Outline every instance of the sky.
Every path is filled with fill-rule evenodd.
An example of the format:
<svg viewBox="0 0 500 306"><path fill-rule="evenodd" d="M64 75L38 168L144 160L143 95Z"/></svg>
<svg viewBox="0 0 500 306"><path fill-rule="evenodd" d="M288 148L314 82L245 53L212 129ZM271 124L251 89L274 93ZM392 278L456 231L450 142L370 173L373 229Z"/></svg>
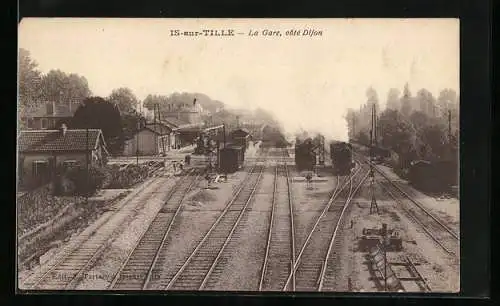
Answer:
<svg viewBox="0 0 500 306"><path fill-rule="evenodd" d="M43 73L56 69L85 76L94 95L107 96L117 87L128 87L142 100L149 94L170 94L174 92L194 92L203 93L232 107L253 109L259 107L271 111L291 133L299 128L321 132L330 138L347 139L347 131L344 116L348 108L357 108L367 100L366 91L371 85L377 92L381 105L385 105L388 90L393 87L401 90L407 81L412 94L424 87L437 96L442 89L451 88L459 92L459 19L255 19L119 19L33 18L22 20L19 26L19 47L27 49ZM171 29L185 31L200 31L204 29L234 29L235 33L244 33L233 37L198 37L170 36ZM286 30L321 30L322 36L286 36ZM282 37L263 36L263 30L281 31ZM260 36L248 36L249 31L259 31Z"/></svg>

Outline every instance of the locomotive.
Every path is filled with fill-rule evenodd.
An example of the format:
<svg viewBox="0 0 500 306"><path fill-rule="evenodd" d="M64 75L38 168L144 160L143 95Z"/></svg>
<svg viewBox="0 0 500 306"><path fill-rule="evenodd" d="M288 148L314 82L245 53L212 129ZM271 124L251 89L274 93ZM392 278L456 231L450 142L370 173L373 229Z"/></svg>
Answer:
<svg viewBox="0 0 500 306"><path fill-rule="evenodd" d="M332 162L333 167L333 171L335 175L349 175L354 165L352 158L352 148L351 144L344 142L340 142L334 141L330 143L330 155Z"/></svg>
<svg viewBox="0 0 500 306"><path fill-rule="evenodd" d="M312 171L316 162L316 155L313 150L314 146L312 138L301 139L297 137L295 145L295 162L297 171Z"/></svg>

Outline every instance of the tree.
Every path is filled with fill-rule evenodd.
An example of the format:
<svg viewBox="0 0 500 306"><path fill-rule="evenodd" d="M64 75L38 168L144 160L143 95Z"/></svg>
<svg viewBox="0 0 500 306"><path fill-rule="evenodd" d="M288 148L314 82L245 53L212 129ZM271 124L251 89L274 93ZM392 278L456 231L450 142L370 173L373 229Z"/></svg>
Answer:
<svg viewBox="0 0 500 306"><path fill-rule="evenodd" d="M371 87L369 87L366 92L367 98L367 103L370 108L370 112L371 114L371 109L375 104L375 110L377 114L379 111L379 105L377 92Z"/></svg>
<svg viewBox="0 0 500 306"><path fill-rule="evenodd" d="M416 131L422 130L427 124L428 124L429 120L426 114L420 111L414 111L410 116L410 121Z"/></svg>
<svg viewBox="0 0 500 306"><path fill-rule="evenodd" d="M41 95L45 101L53 101L57 103L65 104L73 108L80 104L83 100L91 95L91 92L89 88L88 82L85 77L72 73L68 74L60 70L52 70L42 77L42 90Z"/></svg>
<svg viewBox="0 0 500 306"><path fill-rule="evenodd" d="M121 121L120 112L116 106L100 97L92 97L85 99L75 113L71 123L72 128L82 128L101 129L109 151L113 154L118 154L123 150L124 140Z"/></svg>
<svg viewBox="0 0 500 306"><path fill-rule="evenodd" d="M379 127L380 135L382 139L382 145L391 149L401 155L409 152L414 145L414 130L410 124L402 119L398 111L390 110L386 110L381 113L378 123Z"/></svg>
<svg viewBox="0 0 500 306"><path fill-rule="evenodd" d="M107 100L116 105L119 109L121 114L130 113L134 113L138 104L138 100L130 88L122 88L114 89Z"/></svg>
<svg viewBox="0 0 500 306"><path fill-rule="evenodd" d="M418 91L416 97L417 102L418 106L418 109L426 115L429 116L435 116L435 99L432 94L432 93L427 90L423 88Z"/></svg>
<svg viewBox="0 0 500 306"><path fill-rule="evenodd" d="M37 70L38 64L32 59L28 50L21 48L19 50L19 65L18 69L19 77L19 97L18 95L20 111L21 113L33 108L39 105L40 101L40 92L42 76L40 71Z"/></svg>
<svg viewBox="0 0 500 306"><path fill-rule="evenodd" d="M388 93L387 102L386 108L389 109L395 110L399 110L400 106L400 90L396 88L391 88Z"/></svg>
<svg viewBox="0 0 500 306"><path fill-rule="evenodd" d="M351 108L350 107L347 111L347 113L345 118L347 122L348 132L348 136L351 140L351 138L356 138L356 132L357 126L356 128L357 123L356 122L357 120L355 111Z"/></svg>
<svg viewBox="0 0 500 306"><path fill-rule="evenodd" d="M401 99L401 112L404 116L408 117L411 113L412 109L411 102L411 92L410 94L408 83L406 83L404 89L403 93L403 97Z"/></svg>
<svg viewBox="0 0 500 306"><path fill-rule="evenodd" d="M132 138L138 130L146 124L146 118L145 118L140 114L136 112L129 112L131 113L126 113L121 115L122 130L124 139L125 140Z"/></svg>
<svg viewBox="0 0 500 306"><path fill-rule="evenodd" d="M447 111L448 110L458 108L458 97L456 91L452 89L448 88L446 88L441 91L438 97L438 104L440 108L443 113Z"/></svg>
<svg viewBox="0 0 500 306"><path fill-rule="evenodd" d="M362 131L360 131L358 135L359 135L358 137L358 141L362 144L368 145L370 140L369 136L366 132Z"/></svg>
<svg viewBox="0 0 500 306"><path fill-rule="evenodd" d="M422 141L428 145L432 153L431 156L432 159L439 159L444 157L447 153L448 144L445 130L445 126L441 124L433 124L427 126L423 128L422 133Z"/></svg>

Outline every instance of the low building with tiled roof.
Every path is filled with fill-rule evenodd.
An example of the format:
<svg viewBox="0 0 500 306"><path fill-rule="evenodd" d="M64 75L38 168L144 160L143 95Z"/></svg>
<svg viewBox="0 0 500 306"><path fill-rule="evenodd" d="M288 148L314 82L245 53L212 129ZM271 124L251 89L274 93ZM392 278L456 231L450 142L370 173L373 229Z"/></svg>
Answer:
<svg viewBox="0 0 500 306"><path fill-rule="evenodd" d="M35 185L46 181L53 177L57 168L61 166L86 166L88 161L90 166L105 166L108 154L101 129L67 129L64 127L58 130L23 130L19 132L17 144L19 157L18 160L18 174L21 185Z"/></svg>
<svg viewBox="0 0 500 306"><path fill-rule="evenodd" d="M150 156L163 154L171 149L172 128L161 122L157 122L155 123L148 123L139 130L137 131L135 135L126 141L124 146L123 155L127 156L144 155Z"/></svg>

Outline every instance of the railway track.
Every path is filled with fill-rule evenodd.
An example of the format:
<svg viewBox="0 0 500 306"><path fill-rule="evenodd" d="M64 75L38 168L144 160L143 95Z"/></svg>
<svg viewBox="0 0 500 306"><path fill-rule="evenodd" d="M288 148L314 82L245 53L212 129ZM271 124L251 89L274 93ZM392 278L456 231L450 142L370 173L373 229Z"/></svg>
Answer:
<svg viewBox="0 0 500 306"><path fill-rule="evenodd" d="M335 227L331 236L327 252L324 258L322 268L319 279L318 291L335 291L337 288L336 280L335 276L341 264L337 261L341 258L333 250L339 250L342 242L341 239L337 239L341 236L341 226L343 226L345 220L343 217L350 206L349 205L352 199L356 196L357 192L366 179L368 174L356 177L356 181L351 176L349 191L344 193L345 200L342 205L342 201L335 202L341 205L333 205L329 210L329 212L334 212L338 219L335 223Z"/></svg>
<svg viewBox="0 0 500 306"><path fill-rule="evenodd" d="M420 226L429 237L441 248L448 254L456 258L459 256L459 235L456 233L442 221L406 192L395 182L388 177L385 173L367 159L363 157L366 164L372 164L373 168L385 181L377 183L393 198L413 221Z"/></svg>
<svg viewBox="0 0 500 306"><path fill-rule="evenodd" d="M278 291L282 289L295 262L295 232L293 218L292 192L288 169L288 165L285 163L276 166L272 204L266 248L259 286L259 291L267 290ZM292 274L291 291L295 290L295 278Z"/></svg>
<svg viewBox="0 0 500 306"><path fill-rule="evenodd" d="M459 254L459 238L456 234L424 208L418 205L415 209L414 200L396 186L387 181L385 182L379 182L379 184L383 190L393 198L413 221L420 226L431 240L450 255L456 258Z"/></svg>
<svg viewBox="0 0 500 306"><path fill-rule="evenodd" d="M261 165L254 165L245 180L240 186L221 214L177 271L166 286L165 290L201 290L205 289L206 285L220 260L226 247L231 240L235 231L239 224L256 190L265 167Z"/></svg>
<svg viewBox="0 0 500 306"><path fill-rule="evenodd" d="M140 238L132 251L122 265L108 288L121 290L146 289L151 279L155 277L154 273L154 269L164 245L166 242L173 224L182 208L182 203L186 195L196 184L200 175L197 170L193 170L192 172L180 179L176 185L171 191L168 196L164 206L158 213L147 229Z"/></svg>
<svg viewBox="0 0 500 306"><path fill-rule="evenodd" d="M356 192L368 175L358 175L361 171L363 167L358 167L356 171L342 181L338 178L338 183L328 202L313 226L303 244L296 258L292 269L282 289L285 290L291 285L292 277L295 276L295 290L300 291L318 291L323 285L323 280L328 269L332 267L329 265L330 255L337 237L338 229L342 221L343 215L350 201ZM340 194L345 194L346 200L336 201ZM346 194L344 189L349 186Z"/></svg>
<svg viewBox="0 0 500 306"><path fill-rule="evenodd" d="M26 281L22 286L32 289L73 289L81 279L84 273L90 269L95 262L102 254L110 242L109 240L121 227L128 219L131 214L131 210L135 210L140 203L145 203L156 195L158 191L167 180L163 178L154 178L146 182L131 193L125 198L119 208L114 211L107 212L105 216L97 221L96 227L92 229L88 229L81 233L75 240L71 242L51 261Z"/></svg>

